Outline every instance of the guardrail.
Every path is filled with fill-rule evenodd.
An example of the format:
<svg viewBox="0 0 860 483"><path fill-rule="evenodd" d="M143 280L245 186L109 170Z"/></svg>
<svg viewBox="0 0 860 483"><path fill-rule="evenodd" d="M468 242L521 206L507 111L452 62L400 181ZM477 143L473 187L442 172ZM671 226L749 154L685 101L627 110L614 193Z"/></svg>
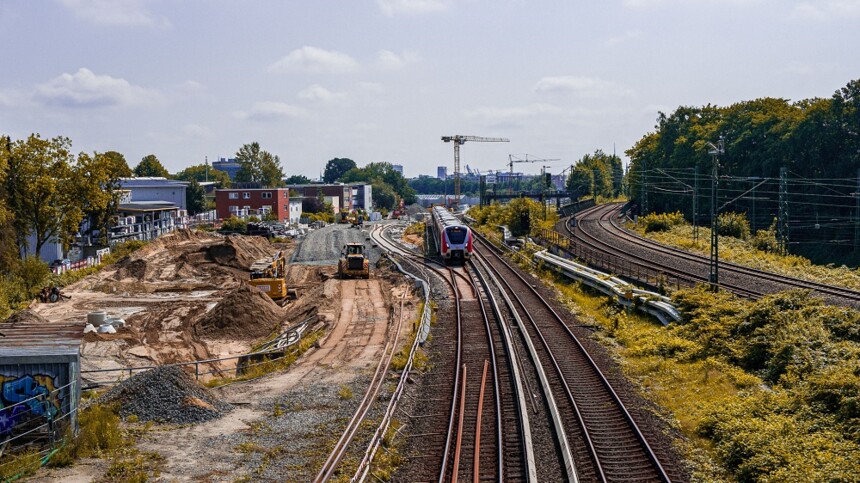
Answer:
<svg viewBox="0 0 860 483"><path fill-rule="evenodd" d="M621 305L630 308L634 308L657 318L663 325L667 325L673 321L681 321L681 315L670 299L657 293L639 289L621 279L552 254L547 251L540 251L533 256L568 277L587 285L612 298Z"/></svg>

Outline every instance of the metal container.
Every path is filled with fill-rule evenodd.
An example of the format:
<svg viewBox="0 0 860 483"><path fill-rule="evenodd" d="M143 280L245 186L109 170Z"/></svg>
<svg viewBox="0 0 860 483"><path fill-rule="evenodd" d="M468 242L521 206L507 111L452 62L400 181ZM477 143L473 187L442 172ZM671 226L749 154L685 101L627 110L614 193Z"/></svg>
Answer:
<svg viewBox="0 0 860 483"><path fill-rule="evenodd" d="M80 348L84 324L76 324L19 322L3 325L2 330L4 337L0 338L0 446L7 442L13 447L29 443L54 443L60 439L67 427L77 433L77 412L81 391L80 360Z"/></svg>

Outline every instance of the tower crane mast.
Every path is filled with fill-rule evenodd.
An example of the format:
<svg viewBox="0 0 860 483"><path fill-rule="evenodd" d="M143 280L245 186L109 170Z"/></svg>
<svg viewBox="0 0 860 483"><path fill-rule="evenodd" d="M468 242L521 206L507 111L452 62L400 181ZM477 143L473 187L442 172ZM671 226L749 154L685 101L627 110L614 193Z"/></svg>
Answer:
<svg viewBox="0 0 860 483"><path fill-rule="evenodd" d="M509 139L505 138L496 138L475 136L463 135L454 135L450 136L442 136L441 139L444 142L452 142L454 146L454 183L455 209L459 209L460 199L460 164L459 147L467 141L478 142L509 142Z"/></svg>

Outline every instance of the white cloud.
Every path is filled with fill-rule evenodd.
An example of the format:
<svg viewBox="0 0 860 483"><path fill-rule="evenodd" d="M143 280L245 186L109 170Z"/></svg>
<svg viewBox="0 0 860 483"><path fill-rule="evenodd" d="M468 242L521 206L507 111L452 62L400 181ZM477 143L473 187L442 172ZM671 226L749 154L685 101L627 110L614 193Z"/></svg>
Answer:
<svg viewBox="0 0 860 483"><path fill-rule="evenodd" d="M415 52L405 51L400 54L398 54L389 50L382 50L377 53L377 58L376 65L381 68L389 70L398 70L402 68L407 64L417 62L420 58Z"/></svg>
<svg viewBox="0 0 860 483"><path fill-rule="evenodd" d="M5 107L11 107L15 105L15 102L11 93L0 90L0 106Z"/></svg>
<svg viewBox="0 0 860 483"><path fill-rule="evenodd" d="M342 92L333 92L318 84L314 84L299 92L296 96L300 99L313 102L319 102L329 104L339 101L346 98L346 94Z"/></svg>
<svg viewBox="0 0 860 483"><path fill-rule="evenodd" d="M630 89L611 81L605 81L595 77L575 76L551 76L540 79L534 88L536 92L571 92L586 98L600 98L618 96L628 96L633 93Z"/></svg>
<svg viewBox="0 0 860 483"><path fill-rule="evenodd" d="M359 65L353 58L346 54L335 51L328 51L317 47L305 46L304 47L294 50L269 66L268 69L274 72L279 72L293 70L298 70L312 72L329 72L333 73L354 71Z"/></svg>
<svg viewBox="0 0 860 483"><path fill-rule="evenodd" d="M421 14L444 11L449 9L450 1L446 0L377 0L377 4L384 15L391 17L400 14L412 15Z"/></svg>
<svg viewBox="0 0 860 483"><path fill-rule="evenodd" d="M286 119L291 119L304 117L308 115L308 111L304 108L277 101L255 102L249 112L237 112L236 116L242 119L257 121L274 121Z"/></svg>
<svg viewBox="0 0 860 483"><path fill-rule="evenodd" d="M613 46L624 43L631 40L638 38L641 34L641 30L628 30L624 34L617 36L611 37L605 42L609 46Z"/></svg>
<svg viewBox="0 0 860 483"><path fill-rule="evenodd" d="M123 78L116 78L106 75L98 75L86 68L81 68L74 74L65 73L47 82L36 87L35 99L47 105L74 108L116 107L152 105L161 101L162 97L158 91L133 85Z"/></svg>
<svg viewBox="0 0 860 483"><path fill-rule="evenodd" d="M360 82L359 86L361 90L374 94L381 94L385 92L385 88L382 84L373 82Z"/></svg>
<svg viewBox="0 0 860 483"><path fill-rule="evenodd" d="M170 21L165 17L160 17L153 14L145 7L146 0L59 0L64 6L75 13L78 17L95 24L122 26L170 27Z"/></svg>
<svg viewBox="0 0 860 483"><path fill-rule="evenodd" d="M204 139L208 139L213 137L212 131L207 127L192 123L185 125L182 129L184 134L189 137L193 138Z"/></svg>
<svg viewBox="0 0 860 483"><path fill-rule="evenodd" d="M802 2L796 5L790 14L791 18L799 20L822 20L837 19L847 17L854 17L860 15L860 0L821 0L813 2Z"/></svg>
<svg viewBox="0 0 860 483"><path fill-rule="evenodd" d="M564 111L559 107L547 104L532 104L527 106L515 107L482 107L464 112L466 118L482 121L493 125L506 124L511 124L515 125L522 124L539 116L554 115L562 114Z"/></svg>

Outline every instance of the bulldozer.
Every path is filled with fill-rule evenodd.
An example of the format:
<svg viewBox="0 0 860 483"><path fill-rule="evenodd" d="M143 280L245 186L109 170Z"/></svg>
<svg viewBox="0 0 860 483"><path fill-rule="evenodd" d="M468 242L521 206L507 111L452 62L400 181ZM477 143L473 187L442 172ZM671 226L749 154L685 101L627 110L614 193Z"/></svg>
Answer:
<svg viewBox="0 0 860 483"><path fill-rule="evenodd" d="M364 245L360 243L347 243L343 248L338 266L338 274L340 278L360 278L369 279L370 275L369 265L369 261L364 252Z"/></svg>
<svg viewBox="0 0 860 483"><path fill-rule="evenodd" d="M286 281L286 259L283 251L278 251L270 258L259 259L251 265L250 270L251 271L249 284L264 292L274 300L285 299L288 295Z"/></svg>

